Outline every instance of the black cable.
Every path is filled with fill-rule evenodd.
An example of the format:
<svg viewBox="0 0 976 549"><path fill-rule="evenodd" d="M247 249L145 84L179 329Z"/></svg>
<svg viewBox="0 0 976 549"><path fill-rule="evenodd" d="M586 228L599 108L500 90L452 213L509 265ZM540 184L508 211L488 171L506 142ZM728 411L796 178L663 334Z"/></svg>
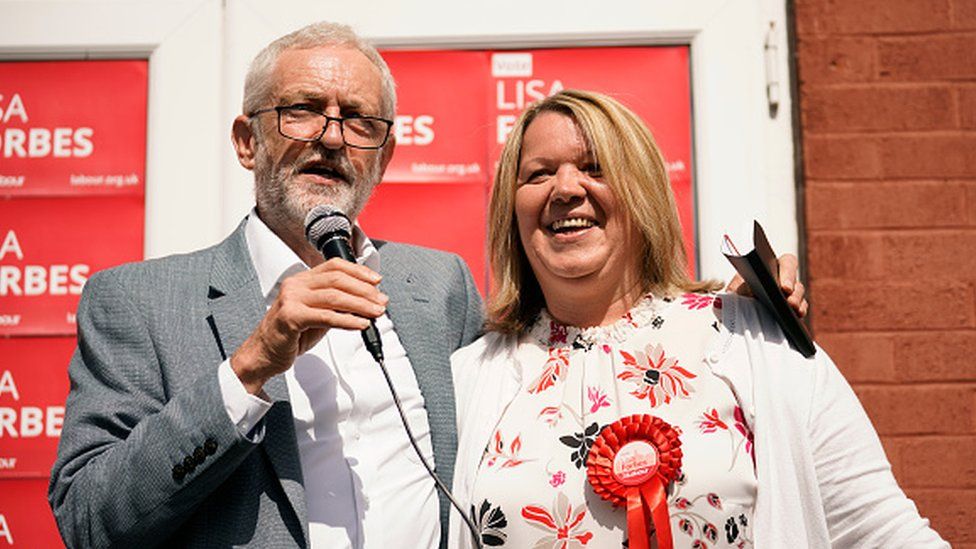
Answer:
<svg viewBox="0 0 976 549"><path fill-rule="evenodd" d="M433 479L437 487L448 499L464 520L472 535L475 545L479 549L483 548L481 541L480 533L474 524L454 498L450 491L436 474L424 456L416 441L404 412L398 395L385 365L385 361L381 359L377 360L392 395L394 403L396 407L411 444L420 460L422 464Z"/></svg>

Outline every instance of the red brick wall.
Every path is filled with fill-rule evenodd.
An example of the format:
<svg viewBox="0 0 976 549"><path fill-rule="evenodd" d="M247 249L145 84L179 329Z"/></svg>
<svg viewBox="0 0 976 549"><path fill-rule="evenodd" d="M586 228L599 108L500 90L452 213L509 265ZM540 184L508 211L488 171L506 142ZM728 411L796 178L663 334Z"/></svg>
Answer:
<svg viewBox="0 0 976 549"><path fill-rule="evenodd" d="M976 249L976 0L795 0L809 273L815 334L853 384L881 436L899 482L941 534L957 547L976 548Z"/></svg>

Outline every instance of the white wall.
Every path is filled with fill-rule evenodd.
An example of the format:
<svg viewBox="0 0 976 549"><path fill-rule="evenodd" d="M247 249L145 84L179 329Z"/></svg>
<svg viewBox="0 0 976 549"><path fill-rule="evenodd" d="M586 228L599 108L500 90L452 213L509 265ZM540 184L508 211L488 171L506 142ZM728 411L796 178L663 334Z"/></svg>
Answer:
<svg viewBox="0 0 976 549"><path fill-rule="evenodd" d="M782 0L661 0L549 1L499 0L490 3L443 0L344 2L303 0L264 0L22 1L0 0L0 58L141 56L150 58L149 139L147 173L147 255L154 256L197 248L215 242L234 227L252 203L251 175L238 166L229 143L230 122L240 111L243 78L250 59L266 42L309 22L324 19L348 23L383 47L498 48L674 43L691 45L696 180L698 189L699 251L703 275L726 278L731 271L718 251L722 233L730 230L739 243L749 241L748 227L754 217L763 222L777 251L796 251L797 239L784 7ZM780 102L777 118L770 118L766 95L767 76L764 49L770 22L774 22Z"/></svg>

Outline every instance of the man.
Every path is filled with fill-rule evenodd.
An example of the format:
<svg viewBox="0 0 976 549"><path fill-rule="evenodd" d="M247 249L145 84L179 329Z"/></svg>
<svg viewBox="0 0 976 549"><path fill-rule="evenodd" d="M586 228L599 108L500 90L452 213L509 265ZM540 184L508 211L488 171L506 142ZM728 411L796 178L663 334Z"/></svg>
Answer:
<svg viewBox="0 0 976 549"><path fill-rule="evenodd" d="M356 333L374 318L382 337L387 364L413 430L444 482L450 487L456 444L449 355L478 336L481 326L480 297L463 262L454 255L392 243L372 242L356 227L352 245L360 264L323 259L303 236L305 214L319 203L338 207L355 220L387 166L396 143L390 130L396 106L393 80L381 57L344 26L319 22L275 41L256 57L245 83L244 114L234 121L232 138L241 165L255 173L256 208L229 238L214 247L189 254L127 265L97 274L88 281L78 312L78 348L68 369L73 383L48 498L68 546L201 546L432 547L444 542L448 509L411 448L381 373Z"/></svg>

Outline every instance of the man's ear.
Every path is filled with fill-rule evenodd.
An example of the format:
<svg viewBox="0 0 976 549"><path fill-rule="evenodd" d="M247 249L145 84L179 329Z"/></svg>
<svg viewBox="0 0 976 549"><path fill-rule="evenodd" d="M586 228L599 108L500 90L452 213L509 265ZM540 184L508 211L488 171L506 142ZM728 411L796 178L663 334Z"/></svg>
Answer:
<svg viewBox="0 0 976 549"><path fill-rule="evenodd" d="M381 156L380 160L381 164L381 173L385 173L387 167L392 158L396 144L396 137L391 133L387 142L381 150Z"/></svg>
<svg viewBox="0 0 976 549"><path fill-rule="evenodd" d="M246 116L240 115L233 120L231 138L240 164L246 169L253 170L255 165L256 145L256 137L250 123L250 119Z"/></svg>

